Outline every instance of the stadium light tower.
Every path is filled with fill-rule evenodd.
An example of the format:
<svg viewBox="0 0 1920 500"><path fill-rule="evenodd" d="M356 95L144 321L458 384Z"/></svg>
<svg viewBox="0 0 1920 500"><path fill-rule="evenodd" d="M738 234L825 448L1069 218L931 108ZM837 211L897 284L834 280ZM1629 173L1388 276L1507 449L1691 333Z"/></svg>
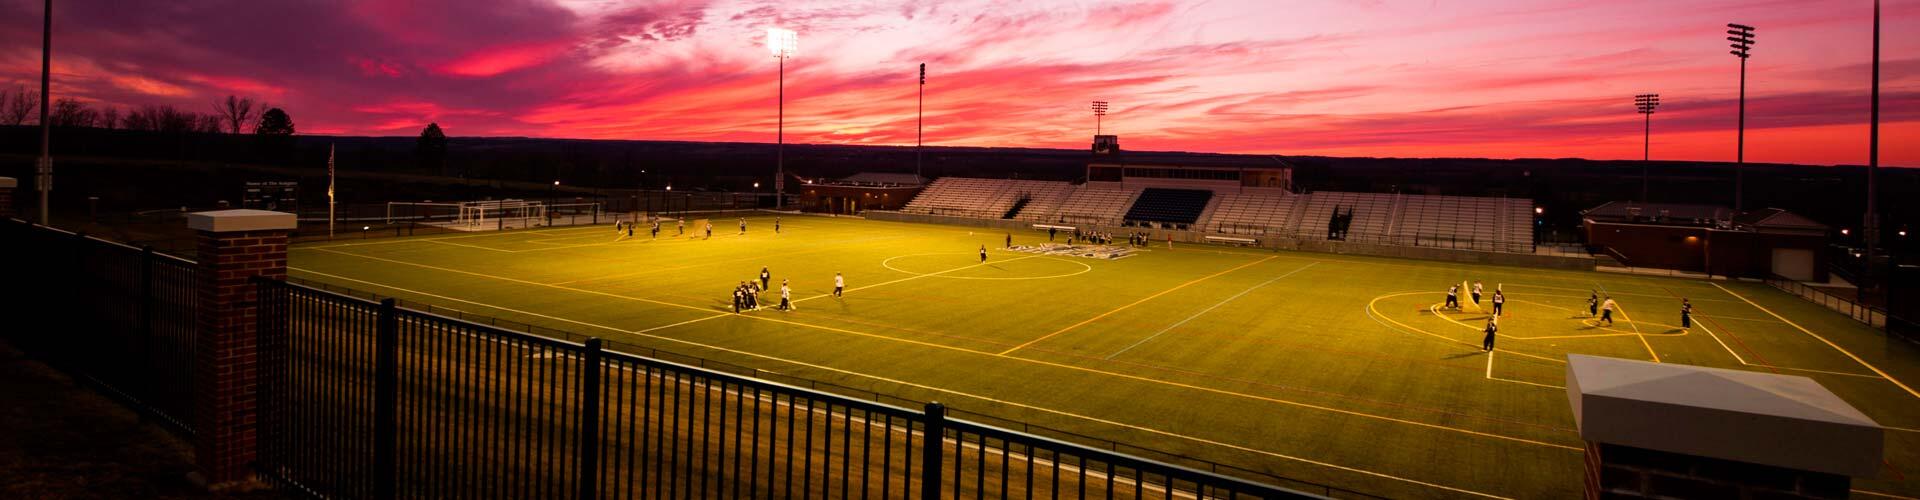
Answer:
<svg viewBox="0 0 1920 500"><path fill-rule="evenodd" d="M1101 122L1108 109L1108 101L1092 101L1091 108L1096 116L1096 136L1101 135Z"/></svg>
<svg viewBox="0 0 1920 500"><path fill-rule="evenodd" d="M767 46L772 56L779 60L778 120L776 162L777 169L775 182L776 198L776 209L782 209L784 201L784 61L797 53L797 33L791 30L779 28L769 28L767 34Z"/></svg>
<svg viewBox="0 0 1920 500"><path fill-rule="evenodd" d="M1864 274L1867 282L1866 286L1871 287L1875 269L1874 256L1881 229L1878 222L1877 205L1877 182L1879 126L1880 20L1880 0L1875 0L1874 5L1870 105L1869 150L1869 162L1867 190L1867 210L1864 216L1865 246L1867 261Z"/></svg>
<svg viewBox="0 0 1920 500"><path fill-rule="evenodd" d="M1738 124L1736 154L1736 187L1735 210L1743 210L1744 118L1744 107L1746 64L1751 47L1754 43L1753 27L1729 22L1726 40L1731 41L1731 53L1740 59L1740 75Z"/></svg>
<svg viewBox="0 0 1920 500"><path fill-rule="evenodd" d="M1659 94L1641 94L1636 97L1635 102L1639 113L1644 115L1643 134L1643 167L1641 200L1643 204L1649 202L1648 195L1649 174L1647 163L1650 159L1650 118L1659 104Z"/></svg>
<svg viewBox="0 0 1920 500"><path fill-rule="evenodd" d="M926 81L926 63L919 63L919 81L918 88L919 96L916 126L916 178L923 178L922 161L924 115L924 88Z"/></svg>

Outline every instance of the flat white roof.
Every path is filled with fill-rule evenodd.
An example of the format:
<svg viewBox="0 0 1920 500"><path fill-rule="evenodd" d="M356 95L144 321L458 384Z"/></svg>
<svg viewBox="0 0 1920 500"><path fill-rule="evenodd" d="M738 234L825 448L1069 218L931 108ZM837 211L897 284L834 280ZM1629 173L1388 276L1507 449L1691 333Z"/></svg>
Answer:
<svg viewBox="0 0 1920 500"><path fill-rule="evenodd" d="M1880 469L1883 456L1883 427L1810 378L1805 377L1570 354L1567 372L1567 393L1583 440L1858 477L1871 477Z"/></svg>

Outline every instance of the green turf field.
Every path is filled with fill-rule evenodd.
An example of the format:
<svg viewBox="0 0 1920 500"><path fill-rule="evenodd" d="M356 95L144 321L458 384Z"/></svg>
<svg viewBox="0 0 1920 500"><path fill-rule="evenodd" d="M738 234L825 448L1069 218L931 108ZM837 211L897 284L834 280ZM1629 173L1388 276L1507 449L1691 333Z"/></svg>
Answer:
<svg viewBox="0 0 1920 500"><path fill-rule="evenodd" d="M609 226L315 244L294 247L290 264L297 277L919 400L1271 473L1393 497L1573 498L1582 488L1582 450L1564 392L1564 354L1578 353L1809 376L1888 427L1887 462L1879 478L1855 481L1857 493L1920 496L1920 415L1920 349L1765 285L1196 246L1156 247L1127 259L1101 260L1002 251L1004 233L958 227L792 216L775 236L770 217L752 217L748 235L738 235L734 219L717 219L712 239L680 237L669 223L660 239L617 239ZM1496 353L1479 350L1485 312L1437 310L1447 285L1478 279L1509 297ZM729 291L764 267L793 286L797 310L732 313ZM1610 294L1622 308L1615 326L1597 326L1583 313L1590 290ZM1678 330L1680 296L1696 304L1695 329ZM834 272L845 273L846 297L830 297ZM1045 242L1045 233L1014 233L1016 245ZM991 251L987 264L977 262L981 244Z"/></svg>

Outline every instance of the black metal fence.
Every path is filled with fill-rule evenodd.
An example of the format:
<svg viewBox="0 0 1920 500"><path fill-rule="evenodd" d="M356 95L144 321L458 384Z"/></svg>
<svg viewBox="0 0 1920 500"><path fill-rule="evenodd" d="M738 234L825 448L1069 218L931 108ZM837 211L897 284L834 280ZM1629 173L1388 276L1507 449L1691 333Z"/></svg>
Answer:
<svg viewBox="0 0 1920 500"><path fill-rule="evenodd" d="M598 338L573 343L396 307L392 299L377 302L285 282L256 279L260 300L260 471L283 486L326 497L761 498L1001 498L1018 495L1117 498L1305 498L1311 495L951 417L938 403L916 410L604 349Z"/></svg>
<svg viewBox="0 0 1920 500"><path fill-rule="evenodd" d="M1843 298L1795 280L1773 275L1764 281L1775 288L1846 315L1871 327L1885 329L1888 317L1884 309Z"/></svg>
<svg viewBox="0 0 1920 500"><path fill-rule="evenodd" d="M130 404L145 416L183 434L192 435L194 365L199 299L194 292L198 271L194 262L141 248L11 219L0 220L0 236L18 280L5 286L6 304L17 309L18 327L3 330L13 344L72 373Z"/></svg>

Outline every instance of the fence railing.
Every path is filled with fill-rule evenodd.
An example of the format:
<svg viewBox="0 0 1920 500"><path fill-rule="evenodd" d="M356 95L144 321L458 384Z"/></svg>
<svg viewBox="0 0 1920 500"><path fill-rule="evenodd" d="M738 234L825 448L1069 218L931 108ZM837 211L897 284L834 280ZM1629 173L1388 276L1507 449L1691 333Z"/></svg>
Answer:
<svg viewBox="0 0 1920 500"><path fill-rule="evenodd" d="M937 402L917 410L610 350L597 338L572 343L398 307L393 299L376 302L281 281L260 279L260 471L275 481L296 490L328 497L469 496L608 498L853 498L999 498L1014 494L1114 498L1307 498L1313 495L952 417Z"/></svg>
<svg viewBox="0 0 1920 500"><path fill-rule="evenodd" d="M81 377L140 411L142 415L187 436L193 434L195 343L200 299L194 292L199 270L192 261L71 232L4 218L0 223L0 238L19 278L5 287L6 303L18 308L19 328L8 328L3 331L15 345Z"/></svg>
<svg viewBox="0 0 1920 500"><path fill-rule="evenodd" d="M1885 310L1880 308L1858 303L1852 300L1845 299L1803 283L1775 275L1764 280L1771 286L1846 315L1872 327L1885 329L1887 325L1887 315Z"/></svg>

